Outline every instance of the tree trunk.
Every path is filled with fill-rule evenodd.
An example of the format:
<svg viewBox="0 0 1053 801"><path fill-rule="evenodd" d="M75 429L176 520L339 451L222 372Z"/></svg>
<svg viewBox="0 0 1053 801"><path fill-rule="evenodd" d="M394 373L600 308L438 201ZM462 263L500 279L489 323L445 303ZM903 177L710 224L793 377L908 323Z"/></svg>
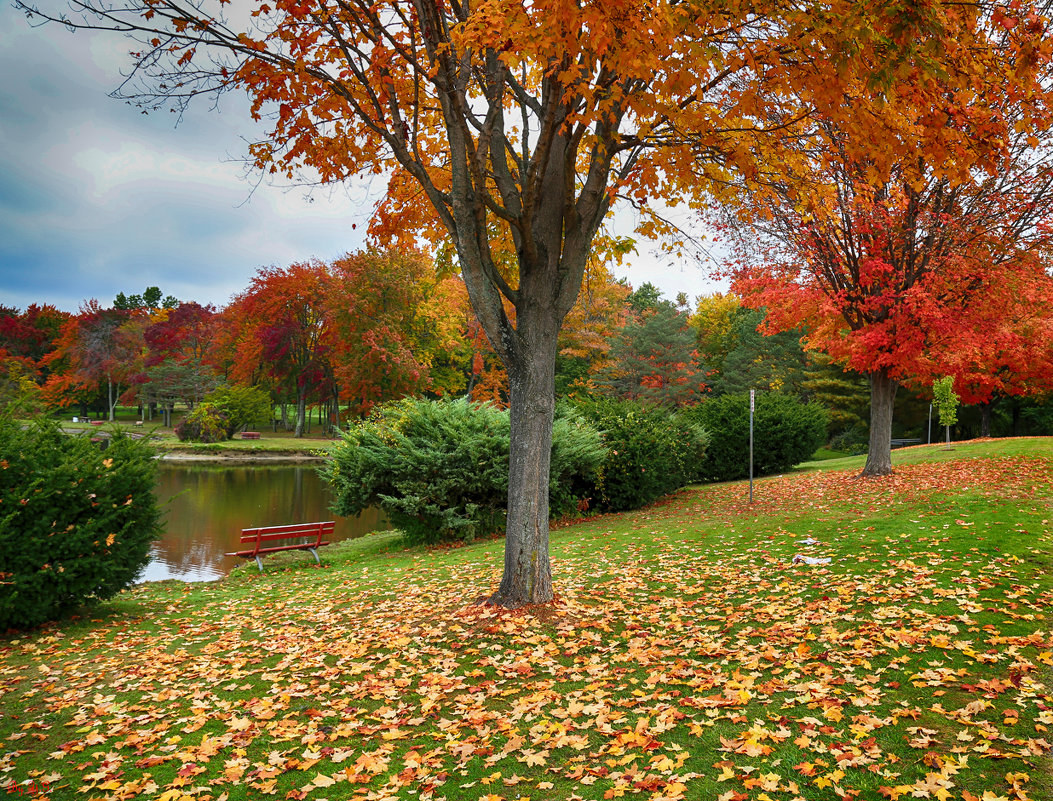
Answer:
<svg viewBox="0 0 1053 801"><path fill-rule="evenodd" d="M558 326L530 326L520 317L519 330L529 344L518 350L517 357L508 367L510 394L510 459L504 571L498 591L490 598L490 602L510 608L551 601L553 597L552 579L548 548L549 520L549 482L555 397L554 374Z"/></svg>
<svg viewBox="0 0 1053 801"><path fill-rule="evenodd" d="M991 417L993 405L992 401L987 402L980 404L981 416L981 425L980 436L983 438L991 438Z"/></svg>
<svg viewBox="0 0 1053 801"><path fill-rule="evenodd" d="M296 421L294 433L294 438L299 438L303 437L306 426L306 416L307 410L306 406L307 394L307 387L305 382L300 386L298 386Z"/></svg>
<svg viewBox="0 0 1053 801"><path fill-rule="evenodd" d="M883 369L870 373L871 393L870 429L868 456L862 474L867 477L888 475L892 472L891 455L891 436L894 401L898 385L896 381L889 376L888 371Z"/></svg>

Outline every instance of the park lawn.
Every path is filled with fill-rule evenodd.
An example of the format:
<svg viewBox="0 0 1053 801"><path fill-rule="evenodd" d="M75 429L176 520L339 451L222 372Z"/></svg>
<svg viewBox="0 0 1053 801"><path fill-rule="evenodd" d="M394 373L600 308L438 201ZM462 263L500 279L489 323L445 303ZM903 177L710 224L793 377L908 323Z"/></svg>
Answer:
<svg viewBox="0 0 1053 801"><path fill-rule="evenodd" d="M300 553L270 560L264 573L244 567L222 582L190 586L171 582L136 588L79 620L0 641L0 787L48 798L156 798L172 801L259 798L360 799L720 799L724 801L856 798L1053 799L1050 771L1053 647L1050 636L1053 441L1031 440L898 452L895 476L871 482L854 477L860 462L757 481L752 507L741 482L691 488L641 512L593 518L552 532L557 603L509 613L473 603L500 579L500 540L460 548L400 550L391 532L333 547L322 569ZM830 560L826 565L792 564L796 554Z"/></svg>

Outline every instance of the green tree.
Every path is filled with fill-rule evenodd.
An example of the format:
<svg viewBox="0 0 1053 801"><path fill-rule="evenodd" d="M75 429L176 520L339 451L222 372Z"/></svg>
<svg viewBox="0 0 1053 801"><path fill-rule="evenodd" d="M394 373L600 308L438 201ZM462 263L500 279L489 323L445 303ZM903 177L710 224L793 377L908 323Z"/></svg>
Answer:
<svg viewBox="0 0 1053 801"><path fill-rule="evenodd" d="M950 428L957 423L957 413L959 402L959 397L954 390L954 377L946 376L935 381L932 386L933 402L938 412L940 425L946 426L946 440L948 447L950 443Z"/></svg>
<svg viewBox="0 0 1053 801"><path fill-rule="evenodd" d="M594 376L593 381L599 392L611 397L641 401L655 405L677 407L697 402L704 389L701 372L697 364L696 336L688 324L688 316L667 302L662 302L657 308L628 323L615 337L607 366Z"/></svg>
<svg viewBox="0 0 1053 801"><path fill-rule="evenodd" d="M175 308L179 305L179 301L171 295L163 296L159 287L153 286L146 288L142 294L135 294L127 296L122 292L118 293L114 300L113 307L119 310L128 311L143 310L150 311L161 309L170 310Z"/></svg>
<svg viewBox="0 0 1053 801"><path fill-rule="evenodd" d="M115 429L104 452L88 437L64 434L53 421L37 420L28 427L0 414L0 463L4 477L0 483L0 629L33 627L66 614L78 606L109 598L132 583L148 562L150 545L161 530L162 513L154 493L157 466L150 448Z"/></svg>
<svg viewBox="0 0 1053 801"><path fill-rule="evenodd" d="M753 389L796 395L802 394L808 358L800 344L800 331L785 331L770 335L762 335L758 329L767 314L764 310L741 307L736 313L730 338L734 342L710 381L714 394L737 393Z"/></svg>

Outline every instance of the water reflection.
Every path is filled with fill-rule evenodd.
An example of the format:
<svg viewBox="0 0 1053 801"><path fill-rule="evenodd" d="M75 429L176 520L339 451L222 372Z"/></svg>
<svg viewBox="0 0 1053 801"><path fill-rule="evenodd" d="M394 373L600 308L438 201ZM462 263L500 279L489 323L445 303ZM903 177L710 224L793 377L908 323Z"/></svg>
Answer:
<svg viewBox="0 0 1053 801"><path fill-rule="evenodd" d="M333 519L336 523L333 539L339 541L389 527L380 510L368 510L358 519L336 517L329 509L332 499L328 485L320 479L313 466L293 465L223 466L161 462L159 473L158 496L166 511L166 529L162 538L151 547L151 560L140 580L151 581L173 578L188 581L214 580L226 574L239 560L224 554L239 549L240 529L261 525L275 525ZM306 551L305 559L313 559Z"/></svg>

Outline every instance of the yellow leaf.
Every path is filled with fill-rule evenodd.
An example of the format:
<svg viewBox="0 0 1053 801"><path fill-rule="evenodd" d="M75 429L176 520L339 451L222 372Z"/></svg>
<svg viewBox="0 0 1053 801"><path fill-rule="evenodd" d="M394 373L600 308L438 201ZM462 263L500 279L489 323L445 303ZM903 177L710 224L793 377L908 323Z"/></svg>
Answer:
<svg viewBox="0 0 1053 801"><path fill-rule="evenodd" d="M312 783L314 787L328 787L336 783L335 779L329 776L318 773Z"/></svg>

